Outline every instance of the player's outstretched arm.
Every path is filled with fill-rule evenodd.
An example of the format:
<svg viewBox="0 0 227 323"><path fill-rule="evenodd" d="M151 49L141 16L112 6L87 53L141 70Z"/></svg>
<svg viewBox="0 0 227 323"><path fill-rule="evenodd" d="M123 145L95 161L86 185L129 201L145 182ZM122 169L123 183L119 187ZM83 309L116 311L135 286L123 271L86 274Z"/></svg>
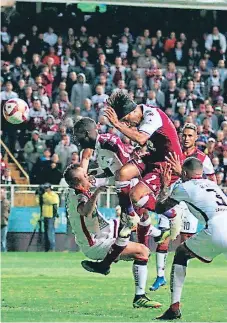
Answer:
<svg viewBox="0 0 227 323"><path fill-rule="evenodd" d="M97 188L89 200L85 203L79 205L78 207L78 211L81 216L92 217L92 215L95 209L96 209L97 201L99 193L107 191L105 186L101 186Z"/></svg>
<svg viewBox="0 0 227 323"><path fill-rule="evenodd" d="M82 154L81 163L80 163L82 168L84 169L86 173L87 173L89 165L90 158L92 157L93 151L92 149L88 148L87 148L83 150Z"/></svg>

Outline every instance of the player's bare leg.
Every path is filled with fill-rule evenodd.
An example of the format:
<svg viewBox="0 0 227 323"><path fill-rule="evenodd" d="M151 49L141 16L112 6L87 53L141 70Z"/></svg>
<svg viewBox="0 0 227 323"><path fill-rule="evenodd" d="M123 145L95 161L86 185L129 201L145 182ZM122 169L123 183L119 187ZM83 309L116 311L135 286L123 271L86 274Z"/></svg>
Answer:
<svg viewBox="0 0 227 323"><path fill-rule="evenodd" d="M186 248L184 244L181 244L176 250L172 267L171 272L171 280L170 284L171 296L171 304L168 310L162 315L158 317L157 318L157 319L164 320L172 320L177 319L181 317L180 307L180 303L183 286L186 275L186 271L187 265L189 259L194 258L192 254Z"/></svg>

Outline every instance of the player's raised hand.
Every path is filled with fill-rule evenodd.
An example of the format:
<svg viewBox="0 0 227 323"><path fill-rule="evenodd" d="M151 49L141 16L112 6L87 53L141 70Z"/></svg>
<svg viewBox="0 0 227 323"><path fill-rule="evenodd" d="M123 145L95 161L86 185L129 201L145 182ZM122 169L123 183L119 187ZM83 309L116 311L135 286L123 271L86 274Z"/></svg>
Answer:
<svg viewBox="0 0 227 323"><path fill-rule="evenodd" d="M166 165L160 165L161 177L161 182L163 187L168 187L170 185L172 174L171 164L167 163L164 164Z"/></svg>
<svg viewBox="0 0 227 323"><path fill-rule="evenodd" d="M119 121L116 113L112 107L108 106L105 110L104 115L109 119L110 123L114 125L115 127L119 122Z"/></svg>
<svg viewBox="0 0 227 323"><path fill-rule="evenodd" d="M173 153L169 152L169 156L164 157L171 166L172 170L176 175L181 176L182 170L182 168L179 155L177 155L174 151Z"/></svg>

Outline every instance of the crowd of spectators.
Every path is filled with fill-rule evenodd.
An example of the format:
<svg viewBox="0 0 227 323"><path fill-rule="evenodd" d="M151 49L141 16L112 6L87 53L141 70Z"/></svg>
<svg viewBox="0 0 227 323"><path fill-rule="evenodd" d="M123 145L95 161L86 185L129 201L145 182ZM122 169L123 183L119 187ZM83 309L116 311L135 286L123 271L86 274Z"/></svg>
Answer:
<svg viewBox="0 0 227 323"><path fill-rule="evenodd" d="M60 35L50 26L44 33L36 24L24 34L10 34L7 25L3 25L1 31L1 63L2 67L1 82L1 105L9 99L18 97L26 101L30 108L30 121L17 127L4 122L2 128L2 137L10 149L25 166L30 176L31 183L38 184L44 183L59 184L65 167L70 163L79 163L79 149L72 141L72 130L74 123L83 117L90 117L99 123L99 131L117 133L117 130L110 126L103 115L106 99L115 91L122 90L126 92L139 104L148 104L160 107L172 120L180 136L183 125L188 121L198 125L198 137L197 146L210 157L215 168L219 185L227 186L227 93L226 36L215 26L205 34L202 41L195 38L188 38L186 33L176 34L173 30L167 35L163 35L162 30L152 31L148 28L141 31L139 35L134 35L127 26L117 35L110 35L104 38L99 34L95 35L83 25L77 30L70 28ZM128 139L119 134L131 150L132 144Z"/></svg>

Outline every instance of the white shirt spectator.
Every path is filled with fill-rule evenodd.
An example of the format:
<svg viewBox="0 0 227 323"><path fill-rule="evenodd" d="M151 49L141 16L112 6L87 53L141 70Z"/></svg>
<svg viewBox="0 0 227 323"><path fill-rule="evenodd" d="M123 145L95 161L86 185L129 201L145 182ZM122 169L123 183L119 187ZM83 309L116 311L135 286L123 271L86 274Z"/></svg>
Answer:
<svg viewBox="0 0 227 323"><path fill-rule="evenodd" d="M18 94L17 93L12 91L8 92L6 91L2 91L0 94L0 102L2 101L6 101L10 99L17 98L18 98Z"/></svg>
<svg viewBox="0 0 227 323"><path fill-rule="evenodd" d="M225 54L226 50L226 39L224 35L220 33L218 33L218 35L209 34L207 37L205 44L205 48L210 51L211 51L213 42L213 40L219 40L220 42L221 49Z"/></svg>
<svg viewBox="0 0 227 323"><path fill-rule="evenodd" d="M57 38L58 38L56 34L55 33L51 33L48 32L44 33L44 38L43 36L44 41L48 43L50 46L54 46L57 42Z"/></svg>

